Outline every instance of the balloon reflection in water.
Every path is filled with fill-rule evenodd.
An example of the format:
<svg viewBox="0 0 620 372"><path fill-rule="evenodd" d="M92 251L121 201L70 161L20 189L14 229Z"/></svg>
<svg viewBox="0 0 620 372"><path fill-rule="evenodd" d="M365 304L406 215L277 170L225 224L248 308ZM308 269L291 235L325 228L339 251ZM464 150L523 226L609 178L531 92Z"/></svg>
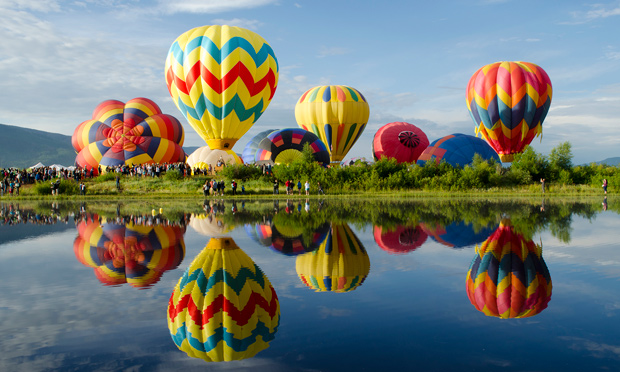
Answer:
<svg viewBox="0 0 620 372"><path fill-rule="evenodd" d="M424 223L420 224L422 228L432 239L441 244L453 248L462 248L483 242L493 233L493 228L489 227L483 227L476 232L472 224L468 224L463 221L455 221L448 225L444 226L438 224Z"/></svg>
<svg viewBox="0 0 620 372"><path fill-rule="evenodd" d="M254 225L248 224L245 225L245 230L252 240L279 253L290 256L294 256L316 250L320 245L325 240L330 229L330 224L327 222L320 226L306 239L304 237L304 230L303 226L292 225L286 226L282 224L274 224L272 221L269 225L264 223Z"/></svg>
<svg viewBox="0 0 620 372"><path fill-rule="evenodd" d="M412 251L423 245L426 241L428 236L421 226L400 226L400 225L393 229L389 229L378 226L374 226L374 239L381 249L391 254L404 254Z"/></svg>
<svg viewBox="0 0 620 372"><path fill-rule="evenodd" d="M159 280L165 271L175 269L183 260L185 253L185 247L183 239L185 228L181 226L153 225L149 226L130 223L99 222L99 215L89 215L77 224L78 236L74 242L74 252L79 262L86 266L93 267L97 277L104 285L119 285L128 282L131 286L142 288L151 286Z"/></svg>
<svg viewBox="0 0 620 372"><path fill-rule="evenodd" d="M361 285L369 273L370 263L368 255L364 247L352 230L345 224L332 224L330 232L318 249L312 252L297 256L296 263L296 271L302 282L317 291L347 292L355 289Z"/></svg>
<svg viewBox="0 0 620 372"><path fill-rule="evenodd" d="M197 232L202 235L213 237L219 236L227 234L235 228L229 225L224 222L223 216L217 216L215 212L214 213L202 214L192 214L189 225ZM221 204L221 205L223 209L223 204Z"/></svg>
<svg viewBox="0 0 620 372"><path fill-rule="evenodd" d="M542 247L535 244L532 240L528 240L514 230L509 220L504 220L492 235L478 248L467 275L466 286L469 299L475 307L486 315L502 318L522 318L536 315L546 308L551 298L552 286L550 275L547 267L542 257Z"/></svg>
<svg viewBox="0 0 620 372"><path fill-rule="evenodd" d="M241 250L231 238L212 238L190 265L177 284L170 298L167 317L169 329L173 340L178 348L192 357L216 362L238 360L254 357L260 351L266 349L274 338L279 324L280 314L279 302L275 291L268 279L250 257Z"/></svg>

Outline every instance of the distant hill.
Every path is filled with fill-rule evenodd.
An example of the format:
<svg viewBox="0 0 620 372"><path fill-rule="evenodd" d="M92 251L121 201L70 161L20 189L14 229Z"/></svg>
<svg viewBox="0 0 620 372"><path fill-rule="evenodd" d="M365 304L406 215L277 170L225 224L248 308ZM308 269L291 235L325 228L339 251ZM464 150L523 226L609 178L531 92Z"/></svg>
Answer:
<svg viewBox="0 0 620 372"><path fill-rule="evenodd" d="M75 160L76 155L71 143L71 136L30 129L14 126L0 124L0 168L16 167L21 168L26 168L40 162L46 165L59 164L67 166L73 165Z"/></svg>
<svg viewBox="0 0 620 372"><path fill-rule="evenodd" d="M40 162L45 165L60 164L66 166L71 166L75 163L76 154L71 143L71 136L47 132L15 126L0 124L0 169L12 167L23 168L27 168ZM184 149L188 155L199 147L185 147Z"/></svg>
<svg viewBox="0 0 620 372"><path fill-rule="evenodd" d="M620 157L611 157L613 158L608 158L601 161L597 162L599 164L604 164L612 166L616 166L620 165Z"/></svg>

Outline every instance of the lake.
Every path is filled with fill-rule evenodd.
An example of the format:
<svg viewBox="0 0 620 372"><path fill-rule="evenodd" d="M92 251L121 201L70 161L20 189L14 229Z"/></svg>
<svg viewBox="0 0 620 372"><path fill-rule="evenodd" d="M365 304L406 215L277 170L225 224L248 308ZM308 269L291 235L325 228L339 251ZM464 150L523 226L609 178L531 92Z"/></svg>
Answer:
<svg viewBox="0 0 620 372"><path fill-rule="evenodd" d="M428 371L620 371L620 216L611 199L589 198L584 200L442 199L361 202L333 199L298 199L270 201L228 200L161 202L35 202L0 202L0 347L0 371L157 371L180 370L353 371L411 370Z"/></svg>

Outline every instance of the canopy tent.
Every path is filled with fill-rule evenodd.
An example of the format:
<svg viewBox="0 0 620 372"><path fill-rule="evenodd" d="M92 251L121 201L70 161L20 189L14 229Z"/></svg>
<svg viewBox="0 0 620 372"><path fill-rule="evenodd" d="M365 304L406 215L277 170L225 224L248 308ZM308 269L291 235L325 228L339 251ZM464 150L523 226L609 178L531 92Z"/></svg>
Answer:
<svg viewBox="0 0 620 372"><path fill-rule="evenodd" d="M39 162L38 163L28 168L29 169L36 169L41 168L46 166L43 163Z"/></svg>

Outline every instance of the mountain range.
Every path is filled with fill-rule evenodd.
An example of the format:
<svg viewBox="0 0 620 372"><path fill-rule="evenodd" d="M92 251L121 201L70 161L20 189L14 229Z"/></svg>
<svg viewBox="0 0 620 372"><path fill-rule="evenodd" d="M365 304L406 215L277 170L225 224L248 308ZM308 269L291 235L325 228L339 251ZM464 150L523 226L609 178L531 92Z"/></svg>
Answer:
<svg viewBox="0 0 620 372"><path fill-rule="evenodd" d="M76 154L71 142L71 136L25 128L11 125L0 124L0 169L12 167L21 168L28 168L40 162L47 166L54 164L59 164L65 166L74 165ZM183 147L186 153L190 154L199 147Z"/></svg>
<svg viewBox="0 0 620 372"><path fill-rule="evenodd" d="M58 164L66 166L74 165L76 154L71 143L71 136L25 128L11 125L0 124L0 169L9 167L26 168L30 167L40 162L46 165ZM620 157L612 157L596 162L596 163L614 166L620 165ZM199 147L184 147L185 152L189 155Z"/></svg>

